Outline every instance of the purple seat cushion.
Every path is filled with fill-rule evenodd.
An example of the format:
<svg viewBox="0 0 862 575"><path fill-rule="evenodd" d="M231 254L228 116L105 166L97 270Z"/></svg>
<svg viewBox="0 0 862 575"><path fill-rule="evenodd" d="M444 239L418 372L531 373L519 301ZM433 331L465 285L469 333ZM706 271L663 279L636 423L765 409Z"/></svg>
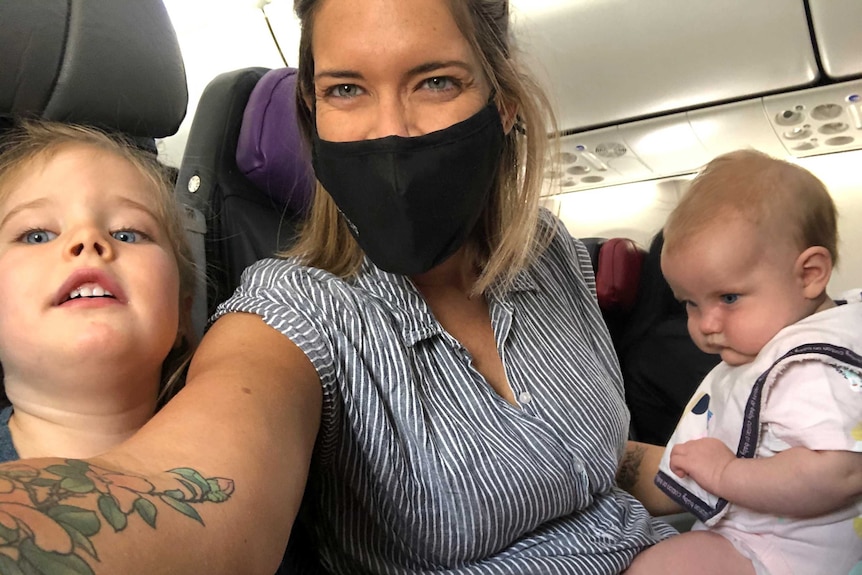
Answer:
<svg viewBox="0 0 862 575"><path fill-rule="evenodd" d="M310 203L314 187L313 173L308 153L300 135L296 116L295 91L297 71L292 68L278 68L267 72L254 87L245 108L237 145L236 162L239 169L250 181L280 204L297 213L305 212Z"/></svg>

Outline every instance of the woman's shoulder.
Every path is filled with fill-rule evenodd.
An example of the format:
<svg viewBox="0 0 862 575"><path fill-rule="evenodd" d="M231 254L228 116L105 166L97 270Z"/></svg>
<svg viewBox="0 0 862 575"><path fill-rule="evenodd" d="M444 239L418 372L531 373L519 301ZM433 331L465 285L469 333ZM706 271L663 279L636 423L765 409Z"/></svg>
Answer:
<svg viewBox="0 0 862 575"><path fill-rule="evenodd" d="M535 260L534 267L539 269L551 267L567 271L585 279L589 282L593 282L593 274L588 251L582 242L571 234L564 222L558 217L545 208L540 208L537 226L537 236L539 240L538 256Z"/></svg>
<svg viewBox="0 0 862 575"><path fill-rule="evenodd" d="M312 285L317 284L324 284L335 281L340 281L339 277L325 270L304 265L296 257L286 258L268 258L262 259L251 265L242 273L241 286L272 287L294 282L304 283Z"/></svg>
<svg viewBox="0 0 862 575"><path fill-rule="evenodd" d="M342 321L345 317L357 314L364 315L383 300L388 301L404 291L404 286L391 277L370 265L363 265L357 273L349 277L342 277L326 270L305 265L295 258L270 258L261 260L250 266L244 271L241 284L229 300L235 304L289 308L323 320Z"/></svg>

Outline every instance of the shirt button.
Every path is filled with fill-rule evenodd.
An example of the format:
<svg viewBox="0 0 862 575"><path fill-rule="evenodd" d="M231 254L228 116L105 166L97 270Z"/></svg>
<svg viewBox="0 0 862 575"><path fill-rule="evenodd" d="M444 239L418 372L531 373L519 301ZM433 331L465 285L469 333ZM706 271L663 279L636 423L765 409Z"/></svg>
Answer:
<svg viewBox="0 0 862 575"><path fill-rule="evenodd" d="M573 465L574 470L578 474L583 474L585 471L585 467L583 463L579 460L575 458Z"/></svg>
<svg viewBox="0 0 862 575"><path fill-rule="evenodd" d="M520 393L518 397L519 402L522 404L528 404L532 401L532 397L530 393L526 391Z"/></svg>

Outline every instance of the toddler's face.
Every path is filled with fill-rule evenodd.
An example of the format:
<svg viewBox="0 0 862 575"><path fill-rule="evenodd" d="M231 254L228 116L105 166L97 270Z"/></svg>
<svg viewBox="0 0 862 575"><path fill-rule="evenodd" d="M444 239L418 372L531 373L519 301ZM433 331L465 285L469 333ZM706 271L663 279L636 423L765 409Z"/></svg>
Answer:
<svg viewBox="0 0 862 575"><path fill-rule="evenodd" d="M20 370L33 369L41 361L105 361L106 369L110 359L127 360L147 369L161 370L161 364L176 340L179 318L179 275L177 263L154 205L157 200L151 183L125 158L85 145L66 145L46 159L36 159L17 176L0 205L0 357L8 378Z"/></svg>
<svg viewBox="0 0 862 575"><path fill-rule="evenodd" d="M794 271L797 252L790 243L768 238L757 230L754 225L738 217L731 217L713 223L680 246L662 254L662 270L676 297L687 305L689 333L698 347L708 353L718 353L727 364L740 365L753 361L763 346L783 328L808 315L810 303L803 295Z"/></svg>

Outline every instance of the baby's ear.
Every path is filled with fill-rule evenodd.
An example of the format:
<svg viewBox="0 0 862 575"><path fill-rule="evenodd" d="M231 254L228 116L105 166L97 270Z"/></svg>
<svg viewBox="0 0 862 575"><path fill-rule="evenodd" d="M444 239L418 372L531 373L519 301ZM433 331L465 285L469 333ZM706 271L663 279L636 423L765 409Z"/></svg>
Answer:
<svg viewBox="0 0 862 575"><path fill-rule="evenodd" d="M826 290L833 267L832 256L827 248L820 246L812 246L803 251L796 260L795 272L801 283L804 297L811 299L819 298Z"/></svg>

